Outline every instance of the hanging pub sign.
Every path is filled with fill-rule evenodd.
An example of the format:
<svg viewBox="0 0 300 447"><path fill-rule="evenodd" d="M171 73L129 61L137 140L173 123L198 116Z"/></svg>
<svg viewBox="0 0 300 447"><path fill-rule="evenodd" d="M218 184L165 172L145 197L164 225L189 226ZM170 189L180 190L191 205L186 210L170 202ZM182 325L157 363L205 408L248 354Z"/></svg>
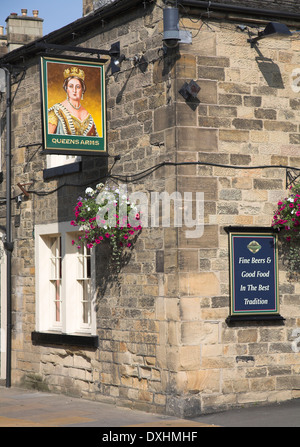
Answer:
<svg viewBox="0 0 300 447"><path fill-rule="evenodd" d="M252 229L241 227L226 227L225 229L229 235L230 273L230 312L229 321L248 319L283 319L279 314L278 279L278 259L277 234L265 227Z"/></svg>
<svg viewBox="0 0 300 447"><path fill-rule="evenodd" d="M104 61L92 59L67 57L42 57L41 60L42 119L43 125L43 141L45 153L80 155L106 155L106 146L105 85Z"/></svg>

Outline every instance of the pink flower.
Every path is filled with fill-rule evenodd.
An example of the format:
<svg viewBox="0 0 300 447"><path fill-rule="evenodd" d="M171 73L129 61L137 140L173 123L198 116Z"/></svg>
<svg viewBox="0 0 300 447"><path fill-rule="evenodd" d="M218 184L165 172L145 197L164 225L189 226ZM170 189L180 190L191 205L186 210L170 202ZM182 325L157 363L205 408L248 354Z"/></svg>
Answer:
<svg viewBox="0 0 300 447"><path fill-rule="evenodd" d="M105 236L107 238L111 237L110 236L109 233L106 233Z"/></svg>
<svg viewBox="0 0 300 447"><path fill-rule="evenodd" d="M95 243L98 244L102 243L101 242L101 240L99 239L95 239ZM103 239L103 238L102 237L102 239Z"/></svg>
<svg viewBox="0 0 300 447"><path fill-rule="evenodd" d="M78 207L82 207L82 205L83 205L81 201L80 200L77 204Z"/></svg>
<svg viewBox="0 0 300 447"><path fill-rule="evenodd" d="M88 247L89 249L93 247L93 244L92 243L88 243L87 245L87 249Z"/></svg>

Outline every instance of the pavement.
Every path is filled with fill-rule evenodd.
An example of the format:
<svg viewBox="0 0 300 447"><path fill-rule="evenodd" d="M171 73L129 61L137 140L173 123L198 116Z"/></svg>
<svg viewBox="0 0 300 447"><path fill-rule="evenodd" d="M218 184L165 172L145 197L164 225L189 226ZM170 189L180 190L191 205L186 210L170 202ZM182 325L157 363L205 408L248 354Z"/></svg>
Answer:
<svg viewBox="0 0 300 447"><path fill-rule="evenodd" d="M117 406L110 404L75 398L63 395L41 392L17 388L0 387L0 427L93 427L112 428L113 431L102 430L103 435L112 437L114 433L120 433L120 427L123 432L142 429L150 426L150 430L166 428L170 430L177 428L184 430L191 428L197 434L201 428L208 427L214 428L221 427L300 427L300 399L295 399L283 403L264 406L255 406L206 415L191 419L182 419L170 416L148 413ZM101 439L105 441L116 441L121 439ZM149 437L148 441L155 441ZM118 426L119 430L113 430ZM163 440L158 437L157 441Z"/></svg>

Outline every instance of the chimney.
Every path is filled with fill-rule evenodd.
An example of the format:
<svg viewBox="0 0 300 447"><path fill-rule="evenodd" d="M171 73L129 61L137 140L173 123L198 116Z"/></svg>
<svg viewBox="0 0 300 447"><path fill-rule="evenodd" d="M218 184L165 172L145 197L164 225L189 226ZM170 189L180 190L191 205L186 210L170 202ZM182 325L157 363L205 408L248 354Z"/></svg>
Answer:
<svg viewBox="0 0 300 447"><path fill-rule="evenodd" d="M0 26L0 57L7 53L7 37L8 36L4 35L4 27L2 26Z"/></svg>
<svg viewBox="0 0 300 447"><path fill-rule="evenodd" d="M98 9L99 8L106 6L106 5L114 3L117 0L83 0L83 16L84 16Z"/></svg>
<svg viewBox="0 0 300 447"><path fill-rule="evenodd" d="M43 19L38 17L38 10L32 10L33 17L27 15L28 9L21 9L21 16L16 13L11 13L6 20L7 24L7 42L8 52L12 51L17 48L23 45L33 41L39 38L43 37Z"/></svg>
<svg viewBox="0 0 300 447"><path fill-rule="evenodd" d="M83 16L85 16L90 13L94 10L94 1L92 0L83 0Z"/></svg>

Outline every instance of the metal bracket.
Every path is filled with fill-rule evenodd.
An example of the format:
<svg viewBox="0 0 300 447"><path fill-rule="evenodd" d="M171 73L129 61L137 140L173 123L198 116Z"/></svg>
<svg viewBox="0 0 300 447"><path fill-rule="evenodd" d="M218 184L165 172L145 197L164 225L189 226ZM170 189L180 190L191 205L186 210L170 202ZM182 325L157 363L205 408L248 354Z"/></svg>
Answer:
<svg viewBox="0 0 300 447"><path fill-rule="evenodd" d="M79 53L85 53L90 55L95 54L99 57L101 55L108 55L111 59L111 64L112 72L120 71L120 67L115 67L114 61L120 57L120 41L112 44L109 50L98 49L92 48L88 48L77 46L69 46L53 44L50 44L42 42L38 42L34 45L38 48L48 50L67 51Z"/></svg>
<svg viewBox="0 0 300 447"><path fill-rule="evenodd" d="M296 182L296 181L300 176L300 169L296 168L287 168L286 171L286 188L287 188Z"/></svg>
<svg viewBox="0 0 300 447"><path fill-rule="evenodd" d="M28 182L30 183L26 183L20 184L22 183L17 183L17 185L21 190L23 194L27 197L29 197L29 192L23 187L25 186L29 186L33 184L33 182Z"/></svg>

